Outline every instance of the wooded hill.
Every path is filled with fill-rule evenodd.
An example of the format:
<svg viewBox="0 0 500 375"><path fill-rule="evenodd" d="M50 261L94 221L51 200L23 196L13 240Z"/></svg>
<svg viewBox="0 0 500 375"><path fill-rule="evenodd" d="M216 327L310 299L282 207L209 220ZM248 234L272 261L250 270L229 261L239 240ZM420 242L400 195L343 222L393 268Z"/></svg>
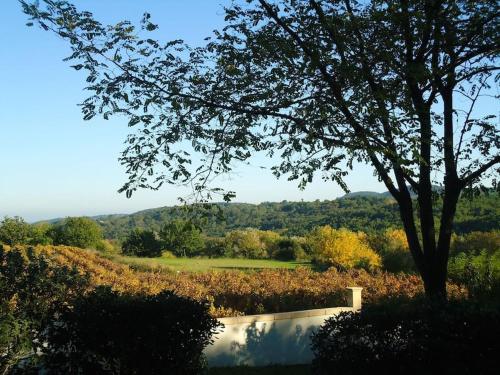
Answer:
<svg viewBox="0 0 500 375"><path fill-rule="evenodd" d="M204 211L197 214L179 206L150 209L127 215L106 215L93 218L103 227L105 237L110 238L123 239L133 228L144 228L159 230L162 225L170 220L196 217L197 221L207 235L214 236L223 236L227 231L249 227L265 230L272 230L288 235L303 235L315 226L328 224L335 228L344 227L352 230L365 232L378 231L391 227L396 228L401 226L397 204L391 197L361 194L353 197L345 197L334 200L303 202L266 202L258 204L234 203L218 203L219 210ZM496 194L485 195L472 200L462 199L459 204L455 222L455 233L463 233L474 231L487 231L500 228L500 197Z"/></svg>

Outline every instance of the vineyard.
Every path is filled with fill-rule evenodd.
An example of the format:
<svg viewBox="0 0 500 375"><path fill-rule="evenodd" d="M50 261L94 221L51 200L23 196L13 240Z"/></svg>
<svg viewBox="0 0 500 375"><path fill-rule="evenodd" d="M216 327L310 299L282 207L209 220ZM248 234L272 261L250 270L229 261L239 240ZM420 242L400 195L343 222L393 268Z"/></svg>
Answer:
<svg viewBox="0 0 500 375"><path fill-rule="evenodd" d="M308 268L300 267L294 270L278 269L251 272L231 271L212 271L200 273L184 272L170 272L165 270L149 271L137 271L126 265L115 263L99 255L99 253L78 248L61 246L37 246L34 251L45 256L52 262L76 268L81 272L89 275L93 285L108 285L120 292L155 294L163 290L172 290L183 296L210 303L212 315L220 317L260 313L288 311L346 305L344 294L345 288L349 286L363 286L363 300L369 303L388 297L408 296L413 297L423 292L423 286L419 277L414 275L401 274L397 275L383 272L371 273L361 270L355 270L340 272L332 268L324 272L316 272ZM465 291L454 285L448 287L451 296L462 296Z"/></svg>

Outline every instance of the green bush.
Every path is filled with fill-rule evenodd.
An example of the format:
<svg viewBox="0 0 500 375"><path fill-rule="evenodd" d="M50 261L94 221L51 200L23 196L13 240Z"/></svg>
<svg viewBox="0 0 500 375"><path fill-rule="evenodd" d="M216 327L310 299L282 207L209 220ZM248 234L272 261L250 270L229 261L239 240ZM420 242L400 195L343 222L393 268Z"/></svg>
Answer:
<svg viewBox="0 0 500 375"><path fill-rule="evenodd" d="M451 250L451 254L466 253L466 254L473 253L477 253L483 250L490 254L500 251L500 230L485 232L474 231L460 236L454 236L452 243Z"/></svg>
<svg viewBox="0 0 500 375"><path fill-rule="evenodd" d="M31 237L31 226L27 223L20 217L15 217L11 218L6 216L0 223L0 243L12 246L16 245L25 244L29 244Z"/></svg>
<svg viewBox="0 0 500 375"><path fill-rule="evenodd" d="M243 230L236 230L226 233L225 240L227 256L236 258L265 259L270 258L270 255L274 252L276 244L281 238L280 234L270 231L264 231L250 228Z"/></svg>
<svg viewBox="0 0 500 375"><path fill-rule="evenodd" d="M103 238L101 227L94 221L85 217L69 217L59 224L55 226L53 231L54 243L57 245L73 246L83 248L95 248Z"/></svg>
<svg viewBox="0 0 500 375"><path fill-rule="evenodd" d="M162 247L171 251L177 256L190 257L200 255L205 247L204 239L199 228L189 221L175 220L164 225L159 233L162 243Z"/></svg>
<svg viewBox="0 0 500 375"><path fill-rule="evenodd" d="M166 259L175 259L176 257L173 253L173 252L167 250L163 250L161 254L161 258Z"/></svg>
<svg viewBox="0 0 500 375"><path fill-rule="evenodd" d="M272 253L272 257L275 259L286 261L301 259L306 259L307 257L306 253L301 245L297 240L293 239L280 239L276 244L274 252Z"/></svg>
<svg viewBox="0 0 500 375"><path fill-rule="evenodd" d="M226 243L224 238L216 237L206 237L205 240L205 247L203 251L204 255L211 258L218 258L223 257L227 255L227 250Z"/></svg>
<svg viewBox="0 0 500 375"><path fill-rule="evenodd" d="M431 306L422 301L417 300L400 305L400 301L364 307L361 313L346 312L327 320L312 339L312 348L315 355L313 370L313 374L361 374L365 373L388 374L491 374L498 372L500 345L500 313L498 309L485 309L468 301L452 302L444 306Z"/></svg>
<svg viewBox="0 0 500 375"><path fill-rule="evenodd" d="M211 341L212 335L221 324L209 315L208 306L176 295L169 291L151 296L120 294L108 288L99 288L87 296L77 299L72 308L65 309L57 321L53 321L44 332L44 342L49 343L43 349L47 369L63 374L159 374L199 374L203 368L202 351Z"/></svg>
<svg viewBox="0 0 500 375"><path fill-rule="evenodd" d="M52 264L43 256L36 254L33 248L24 249L14 248L7 250L0 246L0 373L6 373L16 367L20 359L26 356L38 348L45 341L40 340L39 334L44 330L47 324L60 309L72 301L75 296L83 293L88 287L89 280L75 269L70 269L66 267ZM31 358L36 360L36 356Z"/></svg>
<svg viewBox="0 0 500 375"><path fill-rule="evenodd" d="M117 242L116 240L109 240L105 239L98 242L95 247L98 251L108 254L118 254L120 251L120 246Z"/></svg>
<svg viewBox="0 0 500 375"><path fill-rule="evenodd" d="M125 240L122 245L122 253L126 255L136 256L141 257L157 257L161 255L161 244L155 233L152 231L140 229L136 229L131 232Z"/></svg>
<svg viewBox="0 0 500 375"><path fill-rule="evenodd" d="M471 253L460 253L450 259L448 266L448 274L451 281L466 287L471 298L480 298L487 301L493 295L500 299L500 250L490 255L487 250L483 250L477 254Z"/></svg>

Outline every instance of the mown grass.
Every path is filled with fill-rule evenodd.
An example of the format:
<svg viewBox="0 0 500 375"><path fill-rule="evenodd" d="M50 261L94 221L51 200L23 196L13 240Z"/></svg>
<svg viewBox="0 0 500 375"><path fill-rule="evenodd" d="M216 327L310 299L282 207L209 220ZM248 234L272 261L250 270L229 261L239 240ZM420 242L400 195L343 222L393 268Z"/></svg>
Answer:
<svg viewBox="0 0 500 375"><path fill-rule="evenodd" d="M246 271L264 269L294 269L300 266L310 266L310 262L292 261L281 261L269 259L250 259L228 258L175 258L171 259L158 257L159 258L145 258L114 255L110 256L111 260L137 268L146 270L148 269L163 268L175 271L185 271L200 272L212 270L241 270Z"/></svg>

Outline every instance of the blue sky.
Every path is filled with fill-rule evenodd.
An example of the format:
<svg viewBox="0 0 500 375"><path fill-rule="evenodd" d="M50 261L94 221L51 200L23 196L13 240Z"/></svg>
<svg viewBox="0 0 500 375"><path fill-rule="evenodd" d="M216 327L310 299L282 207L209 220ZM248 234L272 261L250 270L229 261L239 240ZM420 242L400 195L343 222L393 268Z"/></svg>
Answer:
<svg viewBox="0 0 500 375"><path fill-rule="evenodd" d="M85 97L83 73L72 70L62 59L68 55L69 47L53 35L36 28L25 27L26 18L16 0L4 0L0 14L0 130L0 217L18 215L30 221L56 217L132 212L147 208L178 204L177 197L186 195L187 191L177 187L165 187L158 191L139 191L130 199L116 192L127 178L118 160L128 130L125 120L105 121L101 119L84 122L77 104ZM199 43L223 22L221 6L227 0L170 0L166 1L108 0L83 0L73 2L81 9L91 10L103 23L113 23L125 18L138 22L145 10L153 14L153 22L160 24L160 33L166 40L181 38L191 43ZM333 199L343 194L342 190L333 183L325 183L319 178L303 191L298 189L296 182L275 179L269 171L262 170L255 165L238 168L232 178L224 180L224 185L238 194L235 201L256 203L263 201ZM359 167L349 179L351 190L385 191L384 187L375 180L369 167Z"/></svg>

